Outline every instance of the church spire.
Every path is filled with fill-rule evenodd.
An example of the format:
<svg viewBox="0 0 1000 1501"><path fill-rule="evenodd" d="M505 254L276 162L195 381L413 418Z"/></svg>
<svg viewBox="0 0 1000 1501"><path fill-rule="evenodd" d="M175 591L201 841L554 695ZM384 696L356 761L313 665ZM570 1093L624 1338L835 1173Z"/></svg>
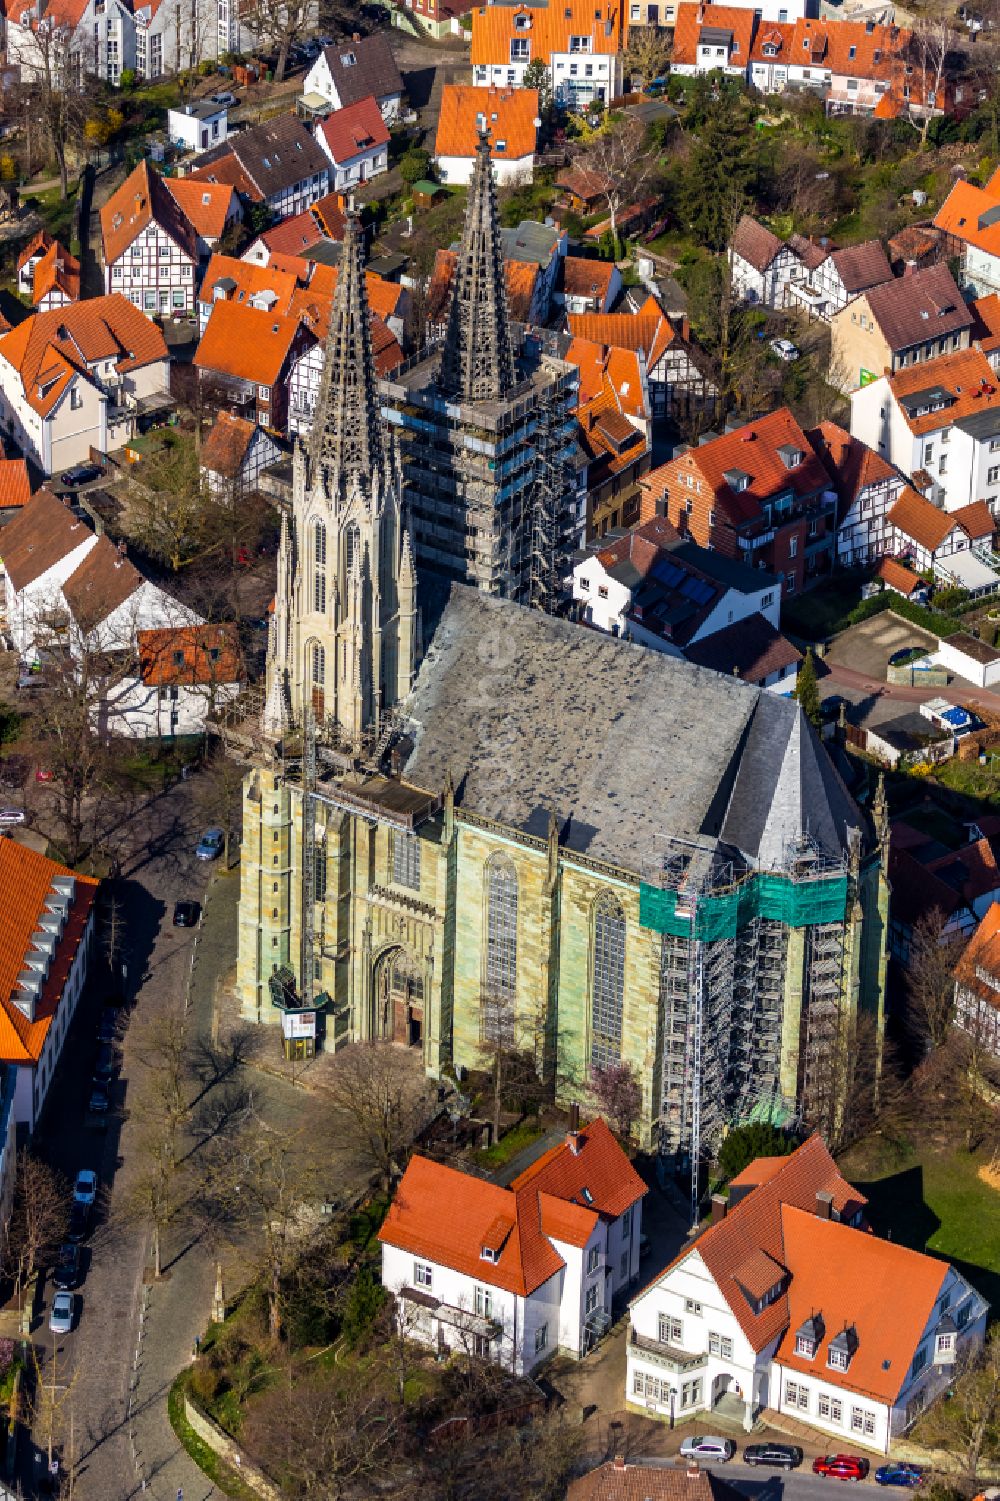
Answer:
<svg viewBox="0 0 1000 1501"><path fill-rule="evenodd" d="M353 209L347 214L344 240L325 347L323 368L310 441L312 484L321 485L331 498L345 495L350 481L358 479L369 489L374 475L382 473L384 454L371 343L370 318L364 268L362 231Z"/></svg>
<svg viewBox="0 0 1000 1501"><path fill-rule="evenodd" d="M439 378L442 391L462 401L497 400L507 395L516 379L510 332L504 261L488 135L481 132L469 194L461 246L455 271L447 331Z"/></svg>

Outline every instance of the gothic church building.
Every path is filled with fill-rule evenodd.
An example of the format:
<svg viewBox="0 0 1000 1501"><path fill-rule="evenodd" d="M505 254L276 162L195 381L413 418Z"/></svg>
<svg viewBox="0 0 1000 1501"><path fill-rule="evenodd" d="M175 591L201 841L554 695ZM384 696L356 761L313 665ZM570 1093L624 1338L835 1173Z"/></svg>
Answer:
<svg viewBox="0 0 1000 1501"><path fill-rule="evenodd" d="M828 1105L832 1052L862 1013L881 1036L885 972L884 818L867 827L797 705L759 689L465 586L418 583L395 446L379 413L373 373L360 232L350 218L330 326L321 396L308 448L296 449L292 506L284 516L263 710L245 789L237 983L244 1017L266 1025L281 1021L279 971L295 1004L323 1006L327 1045L381 1037L420 1051L431 1076L479 1066L496 1036L529 1053L564 1095L580 1094L595 1068L627 1061L642 1085L642 1139L679 1155L707 1150L727 1123L751 1116L817 1118ZM483 234L468 223L460 256L483 256ZM448 353L461 364L476 355L468 339Z"/></svg>

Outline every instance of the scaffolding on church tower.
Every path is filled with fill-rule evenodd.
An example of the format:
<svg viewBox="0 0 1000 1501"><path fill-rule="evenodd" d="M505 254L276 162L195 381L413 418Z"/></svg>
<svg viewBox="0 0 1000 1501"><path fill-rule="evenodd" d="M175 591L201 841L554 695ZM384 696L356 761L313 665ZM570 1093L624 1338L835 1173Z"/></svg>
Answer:
<svg viewBox="0 0 1000 1501"><path fill-rule="evenodd" d="M316 728L312 712L308 707L304 715L301 774L302 803L301 873L300 954L299 995L302 1006L312 1005L316 995L315 970L316 938L315 934L316 786L317 762Z"/></svg>

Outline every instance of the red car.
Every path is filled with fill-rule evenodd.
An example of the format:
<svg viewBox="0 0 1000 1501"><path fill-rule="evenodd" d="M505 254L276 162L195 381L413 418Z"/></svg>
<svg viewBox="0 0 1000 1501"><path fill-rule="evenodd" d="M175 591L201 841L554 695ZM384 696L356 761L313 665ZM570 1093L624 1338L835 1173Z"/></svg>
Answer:
<svg viewBox="0 0 1000 1501"><path fill-rule="evenodd" d="M813 1463L813 1473L820 1475L857 1482L867 1477L870 1469L870 1461L866 1458L852 1455L838 1454L817 1457Z"/></svg>
<svg viewBox="0 0 1000 1501"><path fill-rule="evenodd" d="M35 778L36 782L45 783L54 780L53 772L49 768L40 767L36 769Z"/></svg>

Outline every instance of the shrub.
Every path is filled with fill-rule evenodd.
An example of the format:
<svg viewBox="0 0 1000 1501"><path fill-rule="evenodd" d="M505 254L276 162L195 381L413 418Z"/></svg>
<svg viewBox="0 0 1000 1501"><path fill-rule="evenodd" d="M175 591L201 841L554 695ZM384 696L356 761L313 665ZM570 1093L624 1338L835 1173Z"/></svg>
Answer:
<svg viewBox="0 0 1000 1501"><path fill-rule="evenodd" d="M377 1282L370 1268L364 1265L359 1271L349 1290L344 1309L342 1325L343 1332L352 1348L360 1344L373 1327L386 1298L385 1289Z"/></svg>
<svg viewBox="0 0 1000 1501"><path fill-rule="evenodd" d="M735 1177L756 1158L768 1156L782 1156L790 1154L798 1144L797 1137L778 1127L762 1121L735 1127L725 1138L719 1150L717 1164L720 1172L726 1181Z"/></svg>
<svg viewBox="0 0 1000 1501"><path fill-rule="evenodd" d="M204 1405L211 1404L216 1399L222 1384L221 1374L213 1360L202 1357L191 1366L189 1379L191 1391L194 1397Z"/></svg>

